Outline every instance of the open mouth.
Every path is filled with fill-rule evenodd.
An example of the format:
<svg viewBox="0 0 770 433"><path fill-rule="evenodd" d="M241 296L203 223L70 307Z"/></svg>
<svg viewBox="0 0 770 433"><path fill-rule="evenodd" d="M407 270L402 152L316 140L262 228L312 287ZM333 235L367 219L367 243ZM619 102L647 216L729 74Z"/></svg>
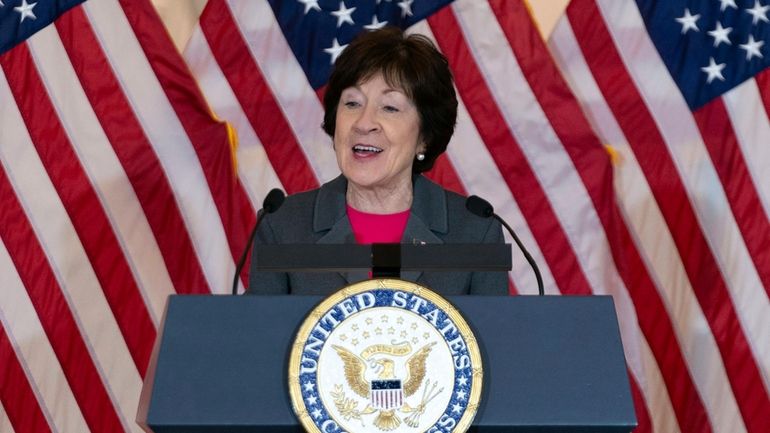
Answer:
<svg viewBox="0 0 770 433"><path fill-rule="evenodd" d="M382 152L384 150L377 147L368 145L359 145L361 144L353 146L353 152L358 155L372 155L377 154Z"/></svg>

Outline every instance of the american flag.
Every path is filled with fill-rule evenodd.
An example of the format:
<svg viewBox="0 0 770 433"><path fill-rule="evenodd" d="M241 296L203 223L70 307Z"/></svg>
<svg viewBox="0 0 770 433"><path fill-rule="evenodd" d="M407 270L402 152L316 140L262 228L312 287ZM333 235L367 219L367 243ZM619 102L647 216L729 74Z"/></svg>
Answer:
<svg viewBox="0 0 770 433"><path fill-rule="evenodd" d="M140 431L134 420L143 379L167 294L224 292L234 268L233 258L243 248L255 213L234 175L228 126L213 116L184 61L174 47L150 1L123 1L97 0L73 8L25 42L0 55L0 273L3 287L0 291L0 403L0 432L105 432ZM8 19L21 19L15 8L25 5L22 0L2 0L3 31ZM53 2L26 3L38 19L26 18L20 25L37 25Z"/></svg>
<svg viewBox="0 0 770 433"><path fill-rule="evenodd" d="M336 53L358 32L388 22L430 36L449 59L461 101L457 130L448 151L430 175L451 189L488 198L515 229L540 264L548 293L614 295L641 432L769 431L768 380L770 358L768 182L759 171L768 157L767 82L763 72L697 109L683 97L648 32L674 1L638 5L630 0L575 0L549 42L555 64L521 0L491 1L371 0L209 0L183 56L178 55L149 0L91 0L62 15L55 23L0 56L0 325L0 432L139 432L134 420L142 378L168 293L225 293L262 197L278 185L290 193L314 187L338 174L329 138L321 131L323 86ZM735 79L750 31L756 43L767 23L744 12L754 4L714 1L671 6L669 21L676 37L662 44L695 46L690 37L708 35L719 16L733 15L721 23L738 55L722 58L723 42L702 61L692 59L702 83L712 56L726 81ZM512 293L535 294L536 282L524 261L515 257ZM23 0L2 0L0 42L5 43L6 17L19 19ZM681 32L686 7L699 29ZM41 13L18 24L44 25ZM38 0L34 12L54 4Z"/></svg>
<svg viewBox="0 0 770 433"><path fill-rule="evenodd" d="M638 325L643 337L637 357L628 359L644 391L649 420L655 431L710 432L770 432L770 223L770 164L770 79L768 47L762 47L770 35L767 13L770 7L757 0L686 1L572 0L565 16L550 37L550 47L581 106L604 143L612 145L619 155L614 180L622 219L620 253L626 257L624 284L636 308Z"/></svg>

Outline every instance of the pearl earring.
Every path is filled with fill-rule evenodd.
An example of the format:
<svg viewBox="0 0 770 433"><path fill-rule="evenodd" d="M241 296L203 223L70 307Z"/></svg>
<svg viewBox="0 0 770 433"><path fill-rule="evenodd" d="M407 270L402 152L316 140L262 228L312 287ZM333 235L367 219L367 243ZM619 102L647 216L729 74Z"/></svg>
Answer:
<svg viewBox="0 0 770 433"><path fill-rule="evenodd" d="M416 159L419 161L421 161L425 160L425 154L423 153L419 153L416 155Z"/></svg>

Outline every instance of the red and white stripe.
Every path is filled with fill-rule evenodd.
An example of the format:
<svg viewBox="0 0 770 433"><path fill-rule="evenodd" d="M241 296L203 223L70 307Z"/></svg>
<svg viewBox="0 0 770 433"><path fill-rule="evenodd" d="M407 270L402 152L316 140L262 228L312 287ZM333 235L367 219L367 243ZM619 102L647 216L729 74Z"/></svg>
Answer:
<svg viewBox="0 0 770 433"><path fill-rule="evenodd" d="M1 422L12 426L1 431L140 432L134 420L143 377L167 294L225 292L234 268L234 252L242 249L255 212L234 174L226 126L212 115L180 55L175 50L150 2L98 1L74 9L26 42L0 56L0 200L3 211L0 232L3 288L0 294Z"/></svg>
<svg viewBox="0 0 770 433"><path fill-rule="evenodd" d="M768 261L767 175L759 172L757 163L767 159L767 114L762 103L760 78L746 82L724 96L691 114L645 31L643 22L634 1L573 0L565 17L553 33L549 46L602 141L615 147L622 156L615 173L620 206L665 307L664 311L671 321L697 395L679 395L683 375L669 375L666 385L682 431L766 431L770 426L768 388L770 337ZM692 404L699 396L708 417L704 419ZM658 364L664 366L665 358L660 356Z"/></svg>
<svg viewBox="0 0 770 433"><path fill-rule="evenodd" d="M371 393L372 406L376 409L381 410L386 410L397 409L403 405L403 392L401 388L397 389L372 390Z"/></svg>

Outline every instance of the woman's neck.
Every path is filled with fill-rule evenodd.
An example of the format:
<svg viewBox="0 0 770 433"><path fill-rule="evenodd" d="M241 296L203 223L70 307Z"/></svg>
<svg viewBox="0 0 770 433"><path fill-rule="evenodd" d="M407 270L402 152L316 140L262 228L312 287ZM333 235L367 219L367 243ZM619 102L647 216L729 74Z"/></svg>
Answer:
<svg viewBox="0 0 770 433"><path fill-rule="evenodd" d="M363 212L377 214L390 214L404 211L411 208L413 197L412 181L410 177L407 181L388 187L377 187L367 188L348 182L346 197L347 204L357 210Z"/></svg>

